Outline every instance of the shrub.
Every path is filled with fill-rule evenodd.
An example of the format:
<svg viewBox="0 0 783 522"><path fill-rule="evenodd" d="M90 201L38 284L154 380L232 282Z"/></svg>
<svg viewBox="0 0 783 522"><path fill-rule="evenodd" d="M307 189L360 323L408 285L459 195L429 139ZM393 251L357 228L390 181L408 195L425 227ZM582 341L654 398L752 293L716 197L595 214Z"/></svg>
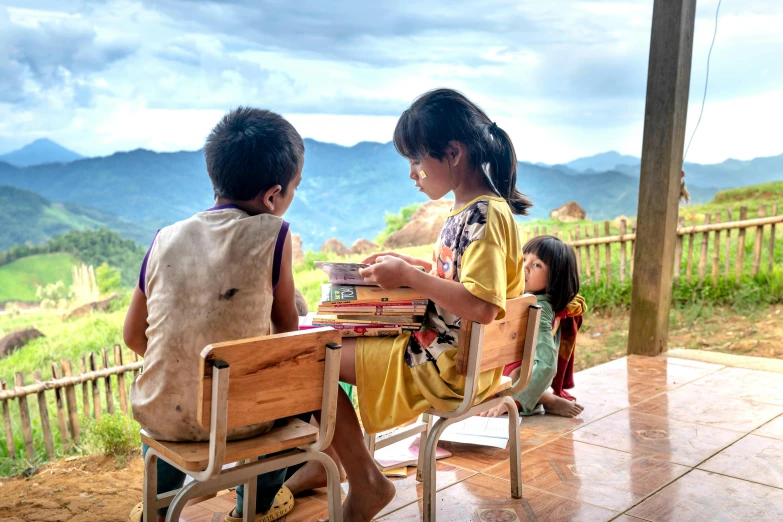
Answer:
<svg viewBox="0 0 783 522"><path fill-rule="evenodd" d="M117 269L108 265L108 263L104 262L95 270L95 274L99 290L101 294L107 294L112 293L122 288L122 280L120 271Z"/></svg>
<svg viewBox="0 0 783 522"><path fill-rule="evenodd" d="M105 414L97 421L91 420L87 422L85 441L88 452L101 452L107 455L123 456L140 449L141 443L139 433L139 425L128 416L122 413Z"/></svg>

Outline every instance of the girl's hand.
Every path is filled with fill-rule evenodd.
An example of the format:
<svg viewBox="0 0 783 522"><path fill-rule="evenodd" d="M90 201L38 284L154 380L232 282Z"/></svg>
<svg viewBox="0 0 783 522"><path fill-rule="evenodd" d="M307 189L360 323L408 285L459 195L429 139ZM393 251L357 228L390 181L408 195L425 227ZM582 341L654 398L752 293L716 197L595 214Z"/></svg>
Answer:
<svg viewBox="0 0 783 522"><path fill-rule="evenodd" d="M366 282L377 285L385 289L392 289L408 285L408 274L412 271L417 270L405 261L395 256L378 256L370 267L364 269L360 269L359 272Z"/></svg>
<svg viewBox="0 0 783 522"><path fill-rule="evenodd" d="M391 251L374 254L366 258L362 263L367 264L375 264L381 257L394 257L402 260L411 265L422 267L428 274L432 269L432 263L426 260L417 258L396 252Z"/></svg>

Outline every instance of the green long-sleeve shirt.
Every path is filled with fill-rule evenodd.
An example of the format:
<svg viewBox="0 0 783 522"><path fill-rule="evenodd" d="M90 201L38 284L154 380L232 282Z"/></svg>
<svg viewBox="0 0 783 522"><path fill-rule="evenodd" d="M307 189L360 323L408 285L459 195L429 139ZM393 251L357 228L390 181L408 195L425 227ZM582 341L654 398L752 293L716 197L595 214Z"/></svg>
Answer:
<svg viewBox="0 0 783 522"><path fill-rule="evenodd" d="M538 303L541 307L541 313L534 362L530 381L525 389L518 394L514 395L515 400L521 405L521 413L526 416L533 413L541 396L551 385L557 371L557 367L559 340L559 332L553 337L552 327L555 315L547 295L536 296Z"/></svg>

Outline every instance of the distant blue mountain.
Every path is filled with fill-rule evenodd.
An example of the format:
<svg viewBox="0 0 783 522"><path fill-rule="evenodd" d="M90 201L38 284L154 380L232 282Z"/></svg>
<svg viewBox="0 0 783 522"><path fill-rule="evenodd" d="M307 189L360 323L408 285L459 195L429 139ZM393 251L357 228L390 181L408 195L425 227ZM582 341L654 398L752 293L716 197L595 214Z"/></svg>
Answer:
<svg viewBox="0 0 783 522"><path fill-rule="evenodd" d="M604 172L612 170L619 165L639 165L640 159L634 156L621 154L615 151L610 151L586 157L579 158L563 164L569 169L576 172L583 172L587 173L594 172Z"/></svg>
<svg viewBox="0 0 783 522"><path fill-rule="evenodd" d="M0 156L0 162L4 162L19 167L24 167L52 163L67 163L83 158L83 156L63 147L55 142L46 138L36 140L20 149L1 155Z"/></svg>

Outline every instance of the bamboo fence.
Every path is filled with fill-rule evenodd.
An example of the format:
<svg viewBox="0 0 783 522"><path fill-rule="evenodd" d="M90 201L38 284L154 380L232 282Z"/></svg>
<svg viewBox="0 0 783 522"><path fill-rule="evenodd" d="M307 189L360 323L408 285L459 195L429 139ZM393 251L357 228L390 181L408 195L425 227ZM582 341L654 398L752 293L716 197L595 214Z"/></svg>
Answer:
<svg viewBox="0 0 783 522"><path fill-rule="evenodd" d="M747 219L748 209L744 206L739 209L739 221L733 221L732 207L729 207L725 216L720 212L705 215L703 224L696 225L694 218L688 223L681 217L678 224L673 277L676 282L683 278L688 282L710 279L716 283L721 276L738 278L744 275L755 276L763 272L772 272L775 268L776 244L776 226L783 223L783 215L778 215L778 204L774 202L768 217L766 205L758 207L756 219ZM574 247L578 269L582 283L597 283L609 286L614 282L624 283L629 282L633 271L633 257L636 234L636 224L622 218L615 225L606 220L602 225L597 224L571 227L564 225L560 231L557 226L550 228L549 234L557 237ZM547 234L547 226L521 227L521 238L525 242L534 237Z"/></svg>
<svg viewBox="0 0 783 522"><path fill-rule="evenodd" d="M82 419L100 419L103 412L114 413L115 388L119 399L119 409L125 414L129 414L128 385L143 366L137 354L132 354L133 362L125 363L120 345L113 345L113 366L109 360L109 350L104 348L98 356L92 352L81 358L81 373L74 375L72 360L65 359L51 365L51 378L45 381L40 370L33 372L32 381L28 382L23 372L15 372L14 387L10 389L6 381L0 381L0 407L2 411L5 437L0 443L0 451L5 448L5 454L12 459L18 458L14 432L10 406L13 400L17 402L25 457L31 462L36 459L36 450L34 442L34 431L43 438L44 451L48 459L53 458L58 450L55 444L54 425L57 429L61 453L68 453L82 443L82 434L76 388L81 387L82 407ZM34 395L37 399L38 409L38 423L34 424L27 398ZM56 417L49 417L52 404L56 410ZM97 368L96 360L102 364L102 368ZM111 376L116 376L113 384ZM99 385L103 379L103 388ZM47 400L53 396L54 401Z"/></svg>

